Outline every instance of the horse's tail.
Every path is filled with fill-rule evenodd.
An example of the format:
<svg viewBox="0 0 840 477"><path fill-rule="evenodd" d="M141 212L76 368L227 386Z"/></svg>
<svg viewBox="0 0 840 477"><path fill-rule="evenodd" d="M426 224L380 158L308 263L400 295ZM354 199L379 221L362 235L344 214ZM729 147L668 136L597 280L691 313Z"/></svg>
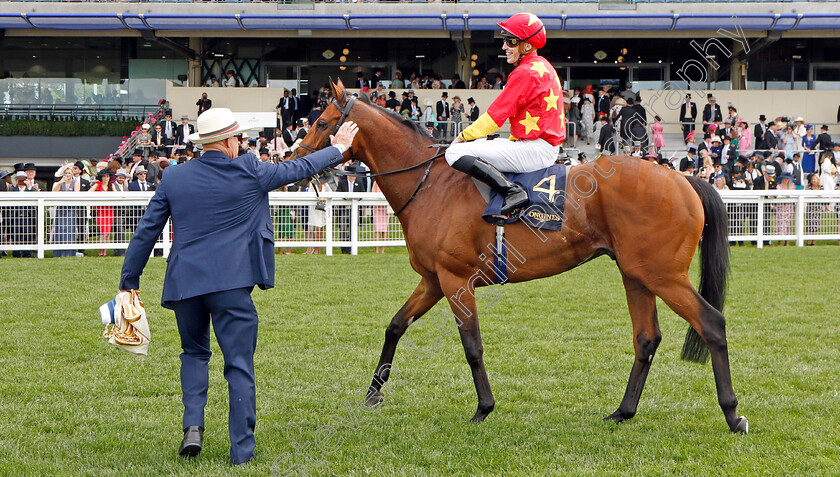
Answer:
<svg viewBox="0 0 840 477"><path fill-rule="evenodd" d="M688 177L689 182L700 198L704 209L705 223L700 244L701 274L699 289L699 294L713 307L722 313L724 304L729 266L728 219L726 208L719 194L708 182L692 177ZM709 357L709 351L699 334L693 327L689 327L682 351L681 358L685 360L705 364Z"/></svg>

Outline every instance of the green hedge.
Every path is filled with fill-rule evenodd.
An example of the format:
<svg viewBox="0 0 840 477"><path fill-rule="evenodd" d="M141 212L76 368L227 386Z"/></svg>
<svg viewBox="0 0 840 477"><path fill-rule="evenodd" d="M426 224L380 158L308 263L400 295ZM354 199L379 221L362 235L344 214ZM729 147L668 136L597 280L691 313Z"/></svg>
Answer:
<svg viewBox="0 0 840 477"><path fill-rule="evenodd" d="M0 136L57 136L61 137L80 136L128 136L139 125L138 121L128 121L80 120L66 121L44 120L16 120L0 118Z"/></svg>

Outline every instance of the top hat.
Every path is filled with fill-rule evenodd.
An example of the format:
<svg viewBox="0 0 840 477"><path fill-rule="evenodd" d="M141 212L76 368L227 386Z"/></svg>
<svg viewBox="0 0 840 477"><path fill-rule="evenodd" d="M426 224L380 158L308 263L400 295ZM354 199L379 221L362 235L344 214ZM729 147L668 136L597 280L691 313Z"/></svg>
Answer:
<svg viewBox="0 0 840 477"><path fill-rule="evenodd" d="M442 94L442 97L448 97L448 92L444 91Z"/></svg>
<svg viewBox="0 0 840 477"><path fill-rule="evenodd" d="M14 164L14 168L15 172L22 171L24 171L24 164L25 163L22 162Z"/></svg>
<svg viewBox="0 0 840 477"><path fill-rule="evenodd" d="M686 99L691 99L692 97L690 93L687 93L685 96Z"/></svg>
<svg viewBox="0 0 840 477"><path fill-rule="evenodd" d="M195 144L206 144L223 140L242 133L243 129L236 120L231 110L227 108L212 108L202 113L197 120L197 132L188 136L188 139Z"/></svg>
<svg viewBox="0 0 840 477"><path fill-rule="evenodd" d="M475 101L473 97L469 97L467 101L469 103L475 103Z"/></svg>
<svg viewBox="0 0 840 477"><path fill-rule="evenodd" d="M187 115L182 115L181 117L182 121L184 119L189 119L189 116Z"/></svg>
<svg viewBox="0 0 840 477"><path fill-rule="evenodd" d="M829 130L828 125L824 124L821 126L821 130Z"/></svg>
<svg viewBox="0 0 840 477"><path fill-rule="evenodd" d="M24 171L35 170L36 170L36 167L34 163L25 163L23 169Z"/></svg>
<svg viewBox="0 0 840 477"><path fill-rule="evenodd" d="M766 115L762 114L759 116L759 120L761 121L766 120Z"/></svg>

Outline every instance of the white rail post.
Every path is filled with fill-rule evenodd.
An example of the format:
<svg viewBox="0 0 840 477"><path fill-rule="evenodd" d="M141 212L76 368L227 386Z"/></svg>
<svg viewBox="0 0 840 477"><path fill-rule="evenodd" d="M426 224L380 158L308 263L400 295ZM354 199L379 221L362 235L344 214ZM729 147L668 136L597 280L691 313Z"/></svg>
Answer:
<svg viewBox="0 0 840 477"><path fill-rule="evenodd" d="M804 236L805 232L804 228L806 203L805 200L805 196L800 194L797 198L796 207L795 223L796 243L797 247L804 247Z"/></svg>
<svg viewBox="0 0 840 477"><path fill-rule="evenodd" d="M761 194L758 199L757 216L757 248L763 248L764 234L764 201L765 197Z"/></svg>
<svg viewBox="0 0 840 477"><path fill-rule="evenodd" d="M43 198L37 198L37 203L37 259L45 259L45 204Z"/></svg>
<svg viewBox="0 0 840 477"><path fill-rule="evenodd" d="M168 259L171 249L171 242L170 238L171 224L171 219L168 219L165 224L162 234L163 257Z"/></svg>
<svg viewBox="0 0 840 477"><path fill-rule="evenodd" d="M354 198L351 201L351 215L350 219L351 221L350 228L351 232L350 236L351 244L351 255L358 255L359 229L359 204L358 199Z"/></svg>
<svg viewBox="0 0 840 477"><path fill-rule="evenodd" d="M326 211L327 217L326 224L324 228L324 235L326 243L325 246L325 250L326 256L333 256L333 222L334 218L333 207L333 199L328 197L326 205Z"/></svg>

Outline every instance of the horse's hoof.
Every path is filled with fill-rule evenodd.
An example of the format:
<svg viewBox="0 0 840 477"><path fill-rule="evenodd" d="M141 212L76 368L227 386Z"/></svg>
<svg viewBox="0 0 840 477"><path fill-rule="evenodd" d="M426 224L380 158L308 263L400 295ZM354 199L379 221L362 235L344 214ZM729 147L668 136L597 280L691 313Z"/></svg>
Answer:
<svg viewBox="0 0 840 477"><path fill-rule="evenodd" d="M602 419L605 421L613 421L617 423L619 423L623 422L627 419L628 419L633 416L629 417L619 410L616 410L615 412L610 415Z"/></svg>
<svg viewBox="0 0 840 477"><path fill-rule="evenodd" d="M749 426L748 420L744 416L740 416L736 424L732 430L732 432L743 434L747 434Z"/></svg>
<svg viewBox="0 0 840 477"><path fill-rule="evenodd" d="M486 413L476 412L476 414L471 418L470 422L473 423L478 423L483 422L486 418L488 414Z"/></svg>
<svg viewBox="0 0 840 477"><path fill-rule="evenodd" d="M365 401L365 405L370 408L377 406L384 401L384 394L379 391L368 394Z"/></svg>

